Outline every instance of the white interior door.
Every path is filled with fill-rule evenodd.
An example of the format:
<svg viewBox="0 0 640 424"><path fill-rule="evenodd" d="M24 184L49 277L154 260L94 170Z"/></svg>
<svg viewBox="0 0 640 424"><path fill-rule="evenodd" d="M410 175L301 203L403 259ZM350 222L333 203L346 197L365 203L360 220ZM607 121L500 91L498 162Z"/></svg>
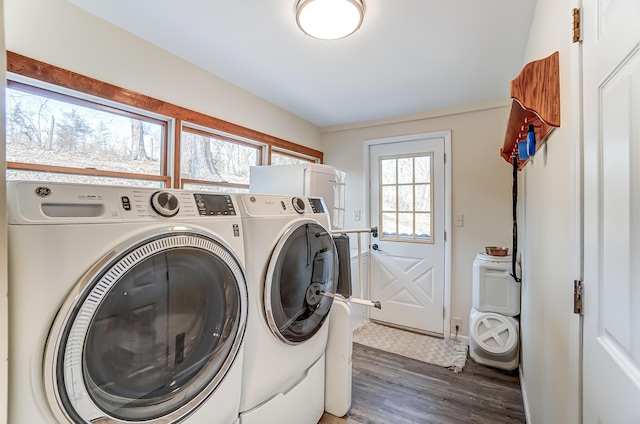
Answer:
<svg viewBox="0 0 640 424"><path fill-rule="evenodd" d="M640 3L636 0L584 0L583 74L584 78L584 265L583 418L585 424L640 424L640 260L640 111Z"/></svg>
<svg viewBox="0 0 640 424"><path fill-rule="evenodd" d="M444 334L445 208L445 196L444 137L372 145L369 149L370 191L370 214L371 226L378 226L378 237L372 238L370 276L371 298L381 302L382 308L370 310L370 318L392 324L437 334Z"/></svg>

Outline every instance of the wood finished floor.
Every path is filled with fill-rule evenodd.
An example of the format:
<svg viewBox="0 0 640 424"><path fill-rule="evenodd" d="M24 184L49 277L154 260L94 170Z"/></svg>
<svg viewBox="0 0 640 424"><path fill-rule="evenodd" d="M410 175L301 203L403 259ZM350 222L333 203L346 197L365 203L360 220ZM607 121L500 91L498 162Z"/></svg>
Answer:
<svg viewBox="0 0 640 424"><path fill-rule="evenodd" d="M526 423L517 370L508 372L479 365L468 359L463 371L457 374L445 368L382 351L354 343L353 352L353 371L352 404L346 416L341 418L325 413L318 424L462 424L466 423L483 424L503 424Z"/></svg>

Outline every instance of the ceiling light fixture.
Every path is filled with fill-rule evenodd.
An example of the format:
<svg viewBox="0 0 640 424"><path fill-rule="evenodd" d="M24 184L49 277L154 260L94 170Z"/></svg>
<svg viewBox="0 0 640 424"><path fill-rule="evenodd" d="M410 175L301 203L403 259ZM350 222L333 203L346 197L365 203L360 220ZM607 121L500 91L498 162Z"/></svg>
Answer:
<svg viewBox="0 0 640 424"><path fill-rule="evenodd" d="M296 7L296 20L299 27L306 34L317 39L330 40L343 38L355 32L361 26L364 16L364 0L298 0Z"/></svg>

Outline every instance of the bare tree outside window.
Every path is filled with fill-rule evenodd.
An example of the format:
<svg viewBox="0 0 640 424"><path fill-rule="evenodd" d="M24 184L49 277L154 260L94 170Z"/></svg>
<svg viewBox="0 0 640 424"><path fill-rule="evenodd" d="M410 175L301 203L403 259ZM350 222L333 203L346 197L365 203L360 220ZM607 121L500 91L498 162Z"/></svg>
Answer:
<svg viewBox="0 0 640 424"><path fill-rule="evenodd" d="M224 137L188 129L184 129L181 134L181 178L189 180L194 180L199 182L194 186L194 181L190 181L188 187L200 187L206 186L208 182L213 183L228 183L236 186L232 189L226 187L224 191L243 191L248 188L250 167L259 164L261 148L249 144L231 140ZM223 186L213 184L212 187L222 188Z"/></svg>
<svg viewBox="0 0 640 424"><path fill-rule="evenodd" d="M38 176L46 176L47 167L60 167L78 169L93 169L131 174L162 175L162 157L164 123L129 113L119 114L104 108L69 102L13 88L7 86L6 95L6 153L8 162L35 165L43 171ZM11 179L18 174L9 172L6 178ZM70 180L77 181L76 177L69 175ZM151 184L157 186L157 182Z"/></svg>

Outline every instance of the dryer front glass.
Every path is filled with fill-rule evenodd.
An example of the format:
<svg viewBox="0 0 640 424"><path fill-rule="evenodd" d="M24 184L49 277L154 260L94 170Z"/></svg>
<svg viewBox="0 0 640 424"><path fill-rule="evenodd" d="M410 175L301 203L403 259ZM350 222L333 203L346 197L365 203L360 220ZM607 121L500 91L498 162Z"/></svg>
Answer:
<svg viewBox="0 0 640 424"><path fill-rule="evenodd" d="M303 222L288 230L277 244L268 269L265 287L265 310L267 321L273 333L284 342L291 344L301 343L310 338L320 329L330 310L336 288L338 266L336 248L332 237L325 228L315 222Z"/></svg>
<svg viewBox="0 0 640 424"><path fill-rule="evenodd" d="M233 256L220 244L210 239L194 235L159 238L127 252L99 275L68 328L67 341L59 348L58 372L61 377L59 390L69 414L79 422L88 422L98 418L94 414L131 422L139 422L174 415L176 420L190 412L185 406L190 403L192 409L215 389L235 358L244 328L246 309L246 289L243 274ZM82 393L77 392L77 386L82 386Z"/></svg>

